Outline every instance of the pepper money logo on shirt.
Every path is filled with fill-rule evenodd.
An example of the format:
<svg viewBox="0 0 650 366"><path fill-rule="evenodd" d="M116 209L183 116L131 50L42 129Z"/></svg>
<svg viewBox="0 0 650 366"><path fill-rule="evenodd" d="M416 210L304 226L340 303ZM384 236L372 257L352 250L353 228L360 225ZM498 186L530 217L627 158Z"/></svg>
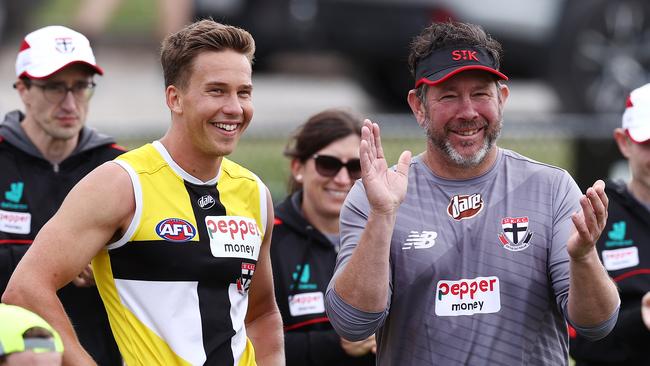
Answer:
<svg viewBox="0 0 650 366"><path fill-rule="evenodd" d="M248 217L234 216L206 216L205 221L210 241L211 254L215 257L243 258L253 260L257 260L260 251L261 243L261 234L257 225L254 219Z"/></svg>
<svg viewBox="0 0 650 366"><path fill-rule="evenodd" d="M501 307L500 296L499 278L494 276L488 277L479 277L472 279L463 279L456 281L441 280L437 283L435 306L435 313L439 316L455 316L492 313L499 312Z"/></svg>

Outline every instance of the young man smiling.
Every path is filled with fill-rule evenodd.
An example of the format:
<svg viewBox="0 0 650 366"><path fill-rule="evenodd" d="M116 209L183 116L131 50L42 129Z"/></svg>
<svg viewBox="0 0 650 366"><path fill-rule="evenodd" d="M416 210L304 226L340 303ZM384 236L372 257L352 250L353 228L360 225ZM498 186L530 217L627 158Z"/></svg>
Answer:
<svg viewBox="0 0 650 366"><path fill-rule="evenodd" d="M163 42L161 56L166 88L165 95L172 122L165 136L96 169L75 187L53 219L46 225L12 278L2 301L25 305L41 315L59 330L65 345L64 360L69 365L90 365L91 361L74 336L54 293L92 257L97 283L122 355L127 365L280 365L284 361L281 317L275 304L269 252L273 213L271 198L267 188L254 174L224 157L232 152L253 117L251 65L255 48L253 38L245 30L202 19L169 36ZM66 248L76 256L65 256L53 248Z"/></svg>

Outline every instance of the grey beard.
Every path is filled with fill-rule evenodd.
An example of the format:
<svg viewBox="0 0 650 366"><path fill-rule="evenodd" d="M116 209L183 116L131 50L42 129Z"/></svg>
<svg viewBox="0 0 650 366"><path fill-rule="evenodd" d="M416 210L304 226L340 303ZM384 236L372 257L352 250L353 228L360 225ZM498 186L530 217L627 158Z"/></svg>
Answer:
<svg viewBox="0 0 650 366"><path fill-rule="evenodd" d="M483 146L472 156L468 157L464 157L457 151L453 148L448 140L438 138L432 134L428 126L431 123L427 115L425 122L425 128L428 139L432 146L433 146L443 153L447 159L456 165L465 168L469 168L477 166L481 164L487 156L488 153L495 144L501 132L503 122L501 118L498 123L498 128L492 133L487 133L483 142Z"/></svg>

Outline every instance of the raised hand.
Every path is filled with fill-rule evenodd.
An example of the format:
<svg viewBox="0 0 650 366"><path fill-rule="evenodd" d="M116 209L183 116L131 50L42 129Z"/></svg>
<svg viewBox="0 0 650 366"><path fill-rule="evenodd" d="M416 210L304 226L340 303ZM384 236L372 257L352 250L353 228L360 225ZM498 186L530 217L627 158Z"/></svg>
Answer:
<svg viewBox="0 0 650 366"><path fill-rule="evenodd" d="M568 241L567 248L570 257L575 260L580 260L591 254L597 241L605 227L607 218L608 199L604 191L605 183L601 180L597 180L593 186L587 189L586 194L580 198L581 212L572 214L572 220L576 229Z"/></svg>
<svg viewBox="0 0 650 366"><path fill-rule="evenodd" d="M380 130L378 125L366 119L362 128L360 150L360 157L362 172L362 182L365 188L369 203L373 212L380 214L389 214L395 212L405 197L408 183L408 171L411 158L411 151L404 151L400 156L395 171L389 170L384 154L380 137Z"/></svg>

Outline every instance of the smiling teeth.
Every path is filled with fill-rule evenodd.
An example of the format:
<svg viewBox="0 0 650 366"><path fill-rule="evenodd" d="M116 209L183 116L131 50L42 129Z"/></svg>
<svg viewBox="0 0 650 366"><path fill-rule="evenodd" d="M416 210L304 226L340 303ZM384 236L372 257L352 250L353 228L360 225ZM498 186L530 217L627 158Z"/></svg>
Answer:
<svg viewBox="0 0 650 366"><path fill-rule="evenodd" d="M473 129L475 130L464 131L460 131L456 133L463 136L470 136L474 134L478 133L479 129Z"/></svg>
<svg viewBox="0 0 650 366"><path fill-rule="evenodd" d="M234 124L230 124L216 123L212 125L214 125L219 128L223 129L227 131L232 131L236 129L238 125Z"/></svg>

